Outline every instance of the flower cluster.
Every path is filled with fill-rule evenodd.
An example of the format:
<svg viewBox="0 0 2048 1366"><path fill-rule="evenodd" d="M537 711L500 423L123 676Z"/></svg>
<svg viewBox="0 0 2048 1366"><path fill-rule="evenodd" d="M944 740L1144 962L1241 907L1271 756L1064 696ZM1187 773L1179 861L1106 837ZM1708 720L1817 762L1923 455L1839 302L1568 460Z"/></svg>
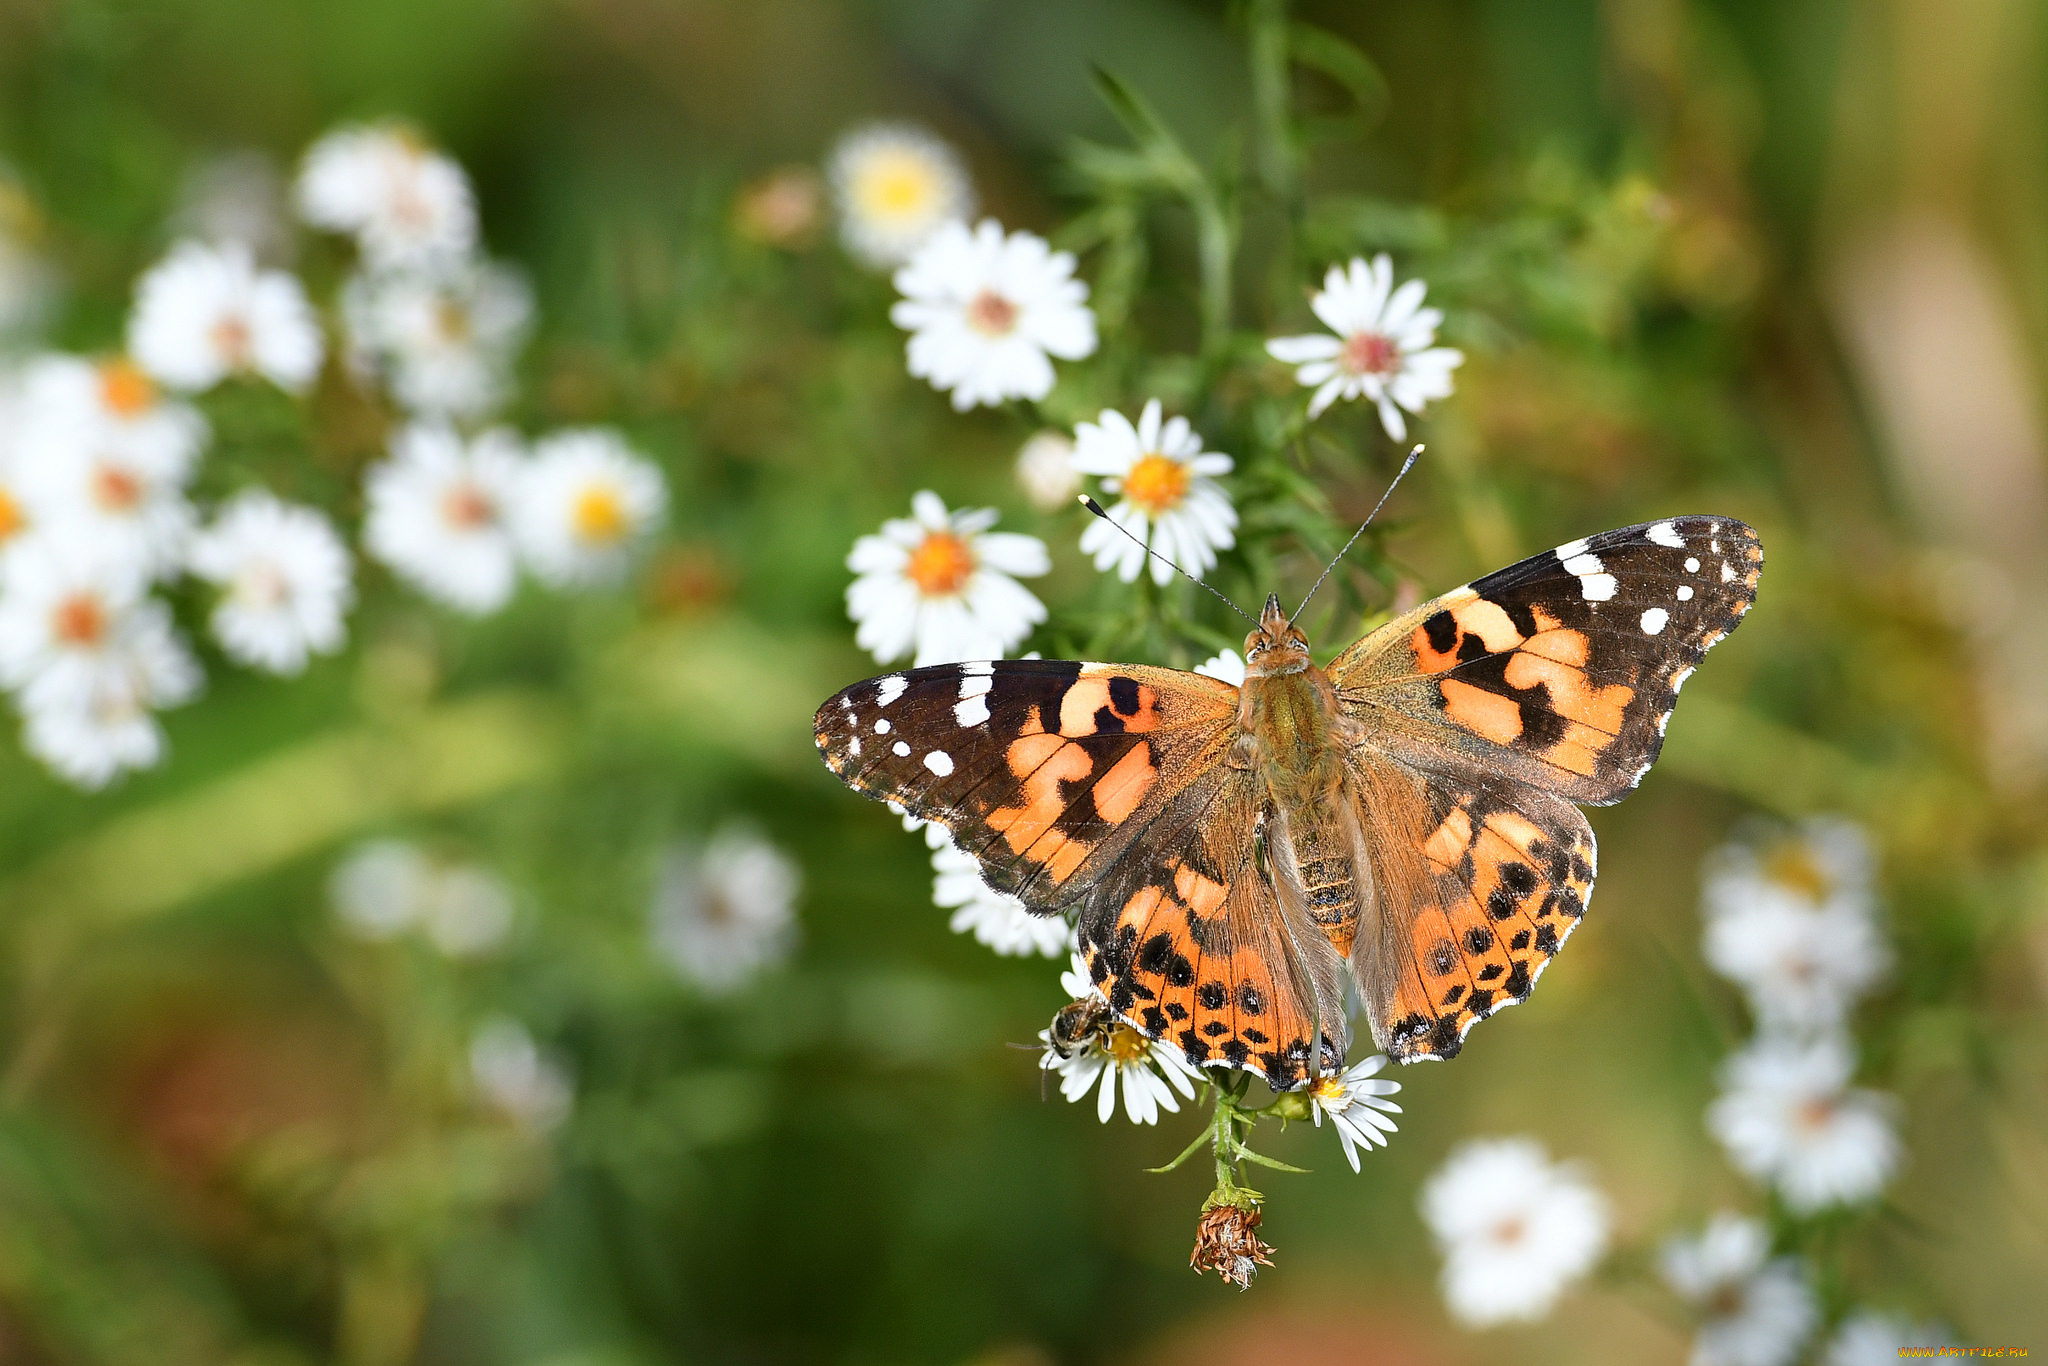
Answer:
<svg viewBox="0 0 2048 1366"><path fill-rule="evenodd" d="M440 859L410 843L394 839L375 839L360 846L335 868L328 882L329 897L339 922L355 937L383 942L408 933L418 933L443 954L457 959L478 957L498 949L512 932L515 916L513 897L503 881L487 868L472 863Z"/></svg>

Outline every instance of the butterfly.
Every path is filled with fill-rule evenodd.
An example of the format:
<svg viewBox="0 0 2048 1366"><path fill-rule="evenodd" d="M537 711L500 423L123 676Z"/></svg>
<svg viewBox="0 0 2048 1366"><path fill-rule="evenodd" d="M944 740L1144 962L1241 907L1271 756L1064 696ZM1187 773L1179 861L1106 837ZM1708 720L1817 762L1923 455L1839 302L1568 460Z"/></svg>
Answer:
<svg viewBox="0 0 2048 1366"><path fill-rule="evenodd" d="M1460 587L1385 623L1320 667L1273 595L1245 641L1245 684L1144 664L1000 659L908 669L850 685L817 710L814 737L825 762L849 787L945 827L989 883L1039 915L1073 914L1079 951L1097 991L1124 1023L1178 1047L1191 1065L1255 1069L1283 1092L1341 1067L1351 1041L1346 989L1354 987L1376 1047L1404 1062L1454 1057L1474 1023L1525 997L1586 911L1597 867L1594 835L1578 805L1611 805L1635 787L1655 760L1681 685L1752 606L1763 559L1757 534L1733 518L1684 515L1576 540Z"/></svg>

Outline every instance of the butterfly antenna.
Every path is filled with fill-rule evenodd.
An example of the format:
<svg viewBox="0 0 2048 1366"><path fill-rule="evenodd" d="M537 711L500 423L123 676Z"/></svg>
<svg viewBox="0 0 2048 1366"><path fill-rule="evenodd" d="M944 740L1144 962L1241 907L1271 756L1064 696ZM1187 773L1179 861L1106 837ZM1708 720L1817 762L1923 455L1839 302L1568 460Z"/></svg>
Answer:
<svg viewBox="0 0 2048 1366"><path fill-rule="evenodd" d="M1087 510L1136 544L1147 553L1187 577L1190 581L1207 590L1257 627L1258 620L1213 587L1147 545L1119 523L1115 522L1093 497L1081 495L1078 500Z"/></svg>
<svg viewBox="0 0 2048 1366"><path fill-rule="evenodd" d="M1370 525L1424 450L1423 444L1416 444L1409 453L1403 465L1370 514L1326 567L1289 621L1291 625L1335 567Z"/></svg>

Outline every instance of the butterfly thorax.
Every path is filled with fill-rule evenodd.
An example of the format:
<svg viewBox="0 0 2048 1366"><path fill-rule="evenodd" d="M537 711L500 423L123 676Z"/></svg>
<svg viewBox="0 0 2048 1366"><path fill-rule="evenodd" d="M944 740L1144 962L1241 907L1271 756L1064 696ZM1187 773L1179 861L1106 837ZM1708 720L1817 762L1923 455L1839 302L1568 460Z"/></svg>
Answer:
<svg viewBox="0 0 2048 1366"><path fill-rule="evenodd" d="M1254 769L1264 800L1269 863L1282 898L1295 902L1344 955L1349 952L1359 919L1359 838L1353 797L1347 793L1343 757L1357 725L1343 715L1334 686L1325 672L1309 660L1307 640L1280 615L1277 598L1270 597L1259 630L1247 638L1247 677L1240 696L1240 764Z"/></svg>

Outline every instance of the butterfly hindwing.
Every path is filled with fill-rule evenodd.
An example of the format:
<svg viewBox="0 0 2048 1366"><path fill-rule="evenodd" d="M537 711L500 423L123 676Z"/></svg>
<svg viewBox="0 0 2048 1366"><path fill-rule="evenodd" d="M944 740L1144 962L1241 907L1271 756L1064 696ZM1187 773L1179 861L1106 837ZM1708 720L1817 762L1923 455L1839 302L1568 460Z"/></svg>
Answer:
<svg viewBox="0 0 2048 1366"><path fill-rule="evenodd" d="M1034 912L1049 913L1072 906L1131 841L1193 778L1219 762L1237 711L1237 689L1204 676L1161 668L1045 660L1001 660L932 666L893 673L852 685L825 703L815 717L815 740L826 762L849 786L949 828L956 845L979 859L988 885L1019 896Z"/></svg>
<svg viewBox="0 0 2048 1366"><path fill-rule="evenodd" d="M1368 636L1335 659L1328 670L1347 711L1376 731L1397 734L1578 802L1607 805L1628 793L1655 759L1679 689L1711 646L1733 630L1754 600L1763 554L1753 530L1732 518L1684 516L1611 531L1535 556L1430 601Z"/></svg>

